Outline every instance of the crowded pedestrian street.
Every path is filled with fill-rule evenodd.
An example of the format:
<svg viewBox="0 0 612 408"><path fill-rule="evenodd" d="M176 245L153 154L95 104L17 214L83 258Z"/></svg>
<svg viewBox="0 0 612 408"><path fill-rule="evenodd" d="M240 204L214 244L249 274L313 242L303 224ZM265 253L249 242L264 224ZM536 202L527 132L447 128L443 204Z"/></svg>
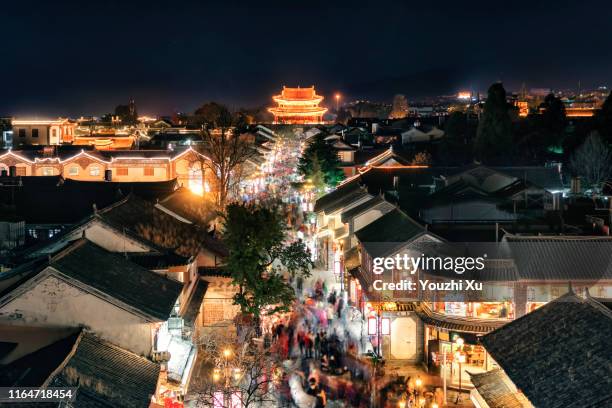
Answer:
<svg viewBox="0 0 612 408"><path fill-rule="evenodd" d="M246 197L257 202L272 200L281 201L285 209L291 240L303 240L312 253L315 266L309 279L297 279L292 283L296 293L296 304L291 312L263 320L263 339L284 361L282 379L276 389L279 406L307 408L336 407L409 407L440 408L445 406L472 407L468 395L464 393L458 397L456 392L448 390L445 401L440 378L428 374L422 367L397 360L385 361L377 352L375 339L368 335L367 321L360 309L349 302L340 276L318 257L315 236L317 231L312 211L317 195L300 182L297 166L305 135L296 129L293 133L284 133L274 145L264 182L254 189L256 193Z"/></svg>

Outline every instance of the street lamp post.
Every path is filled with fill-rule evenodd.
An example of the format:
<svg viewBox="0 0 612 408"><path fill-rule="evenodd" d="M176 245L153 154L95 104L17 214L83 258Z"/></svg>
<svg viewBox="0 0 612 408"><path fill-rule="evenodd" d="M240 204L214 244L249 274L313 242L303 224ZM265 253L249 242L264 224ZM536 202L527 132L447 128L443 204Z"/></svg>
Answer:
<svg viewBox="0 0 612 408"><path fill-rule="evenodd" d="M456 405L461 401L462 385L462 364L465 363L466 359L465 355L462 350L463 349L464 341L461 337L458 337L455 342L457 346L457 352L454 354L458 362L459 370L459 389L455 403Z"/></svg>
<svg viewBox="0 0 612 408"><path fill-rule="evenodd" d="M381 342L382 322L382 312L380 307L378 307L377 314L377 341L378 355L382 357L381 350Z"/></svg>
<svg viewBox="0 0 612 408"><path fill-rule="evenodd" d="M339 102L341 98L341 97L340 93L336 93L335 96L336 108L336 112L340 111L339 110Z"/></svg>
<svg viewBox="0 0 612 408"><path fill-rule="evenodd" d="M223 358L220 363L221 367L218 367L213 370L213 382L218 385L223 379L222 386L222 398L224 400L219 402L224 406L232 406L232 381L239 383L242 376L242 370L238 367L231 367L230 360L233 354L231 348L227 348L222 351Z"/></svg>

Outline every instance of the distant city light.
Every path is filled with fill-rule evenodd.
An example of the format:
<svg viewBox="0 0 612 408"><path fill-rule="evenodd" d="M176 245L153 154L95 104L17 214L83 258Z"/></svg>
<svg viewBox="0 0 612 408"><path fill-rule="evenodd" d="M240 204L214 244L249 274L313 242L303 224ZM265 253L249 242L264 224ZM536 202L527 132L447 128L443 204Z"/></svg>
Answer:
<svg viewBox="0 0 612 408"><path fill-rule="evenodd" d="M467 91L462 91L457 94L457 98L463 100L467 100L471 99L471 92Z"/></svg>

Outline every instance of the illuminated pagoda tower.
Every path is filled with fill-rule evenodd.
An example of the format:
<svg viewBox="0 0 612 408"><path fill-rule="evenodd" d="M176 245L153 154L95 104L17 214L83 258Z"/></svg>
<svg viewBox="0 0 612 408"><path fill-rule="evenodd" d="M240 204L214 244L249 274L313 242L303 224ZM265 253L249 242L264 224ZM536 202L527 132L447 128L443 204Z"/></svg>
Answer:
<svg viewBox="0 0 612 408"><path fill-rule="evenodd" d="M274 123L281 124L318 124L323 123L323 115L327 112L327 108L321 107L319 105L325 97L316 94L314 86L307 88L289 88L284 86L280 95L273 96L273 100L277 103L277 107L267 108L274 116Z"/></svg>

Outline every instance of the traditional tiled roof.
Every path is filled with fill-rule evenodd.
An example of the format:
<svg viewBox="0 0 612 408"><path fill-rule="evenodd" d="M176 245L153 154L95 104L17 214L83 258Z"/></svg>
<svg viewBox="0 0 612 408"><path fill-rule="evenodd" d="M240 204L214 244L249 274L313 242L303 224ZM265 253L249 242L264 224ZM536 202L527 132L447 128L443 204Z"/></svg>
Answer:
<svg viewBox="0 0 612 408"><path fill-rule="evenodd" d="M490 194L476 186L469 183L462 179L460 179L452 183L437 190L428 197L428 201L436 202L437 201L447 202L450 200L454 200L459 197L488 197Z"/></svg>
<svg viewBox="0 0 612 408"><path fill-rule="evenodd" d="M525 180L532 184L546 189L550 191L560 191L564 189L564 185L563 174L559 171L557 167L527 166L515 166L511 167L492 167L492 169L511 176L521 180Z"/></svg>
<svg viewBox="0 0 612 408"><path fill-rule="evenodd" d="M534 406L552 408L576 407L589 408L609 406L612 399L612 311L591 298L583 299L571 292L522 317L484 336L481 340L487 350L512 381Z"/></svg>
<svg viewBox="0 0 612 408"><path fill-rule="evenodd" d="M56 368L63 362L74 346L81 331L73 329L54 329L12 326L7 328L2 326L0 334L0 342L14 344L16 353L22 347L29 350L26 354L5 365L0 365L0 387L40 387ZM48 344L40 344L46 340ZM54 340L47 340L47 338L54 338Z"/></svg>
<svg viewBox="0 0 612 408"><path fill-rule="evenodd" d="M72 224L92 214L94 204L99 208L103 208L124 198L131 193L138 195L146 199L155 199L159 197L165 197L175 189L176 180L149 182L105 182L65 180L58 176L32 176L26 177L0 178L0 206L10 206L14 208L14 213L28 224ZM40 206L44 201L45 207Z"/></svg>
<svg viewBox="0 0 612 408"><path fill-rule="evenodd" d="M496 369L482 373L469 373L471 381L479 394L487 404L489 408L524 408L521 398L516 391L512 389L504 380L504 374L502 370Z"/></svg>
<svg viewBox="0 0 612 408"><path fill-rule="evenodd" d="M508 323L510 320L498 319L489 319L449 316L432 311L426 304L422 303L417 307L417 312L419 316L424 323L432 325L439 328L443 328L452 331L475 333L488 333Z"/></svg>
<svg viewBox="0 0 612 408"><path fill-rule="evenodd" d="M190 258L182 256L172 252L132 252L126 254L127 258L132 262L150 270L163 269L174 266L182 266L190 264Z"/></svg>
<svg viewBox="0 0 612 408"><path fill-rule="evenodd" d="M458 168L453 173L455 177L461 177L468 176L473 178L478 182L483 183L492 176L497 173L503 175L519 180L527 181L531 184L545 189L549 191L560 191L564 189L563 175L559 171L557 167L529 166L490 167L479 165L471 165L462 168Z"/></svg>
<svg viewBox="0 0 612 408"><path fill-rule="evenodd" d="M77 387L77 396L73 406L81 408L111 407L116 408L141 408L149 406L156 389L160 371L160 366L146 359L105 341L89 333L83 333L77 341L70 357L46 383L52 387Z"/></svg>
<svg viewBox="0 0 612 408"><path fill-rule="evenodd" d="M612 279L612 237L554 236L532 236L504 235L506 255L514 260L518 277L523 280L589 280Z"/></svg>
<svg viewBox="0 0 612 408"><path fill-rule="evenodd" d="M374 257L383 255L388 252L391 252L394 247L400 246L408 242L425 233L425 228L412 219L399 209L396 209L389 212L358 231L354 234L366 249L369 254Z"/></svg>
<svg viewBox="0 0 612 408"><path fill-rule="evenodd" d="M320 212L324 211L327 212L327 208L334 205L338 201L344 199L348 195L360 189L360 185L358 179L356 178L351 181L346 181L338 186L335 190L319 198L316 202L314 208L314 212Z"/></svg>
<svg viewBox="0 0 612 408"><path fill-rule="evenodd" d="M361 214L371 208L375 206L384 202L384 198L381 195L377 195L366 201L345 211L342 212L341 217L341 222L347 222L352 218Z"/></svg>
<svg viewBox="0 0 612 408"><path fill-rule="evenodd" d="M366 165L377 167L380 166L389 161L392 160L398 164L396 165L406 166L410 165L410 160L409 160L401 154L392 150L393 149L387 149L380 154L370 159L366 162Z"/></svg>
<svg viewBox="0 0 612 408"><path fill-rule="evenodd" d="M325 207L325 213L329 214L342 209L349 206L355 202L364 198L368 196L368 193L363 189L358 189L351 192L340 199L335 201L332 203Z"/></svg>
<svg viewBox="0 0 612 408"><path fill-rule="evenodd" d="M15 154L31 161L42 158L56 158L61 160L65 160L78 154L83 151L95 157L97 153L93 146L75 145L70 145L52 146L52 150L48 148L51 146L38 145L40 146L26 146L22 148L9 150ZM0 156L10 151L6 149L0 149Z"/></svg>
<svg viewBox="0 0 612 408"><path fill-rule="evenodd" d="M372 167L346 180L342 183L333 191L318 199L315 205L315 211L326 211L326 207L360 186L363 186L370 194L377 195L382 192L391 191L397 189L423 189L429 192L430 188L435 185L436 178L440 177L447 173L452 168L440 167L406 166L392 167Z"/></svg>
<svg viewBox="0 0 612 408"><path fill-rule="evenodd" d="M221 257L227 256L227 250L223 243L209 235L206 230L194 225L184 223L173 216L157 208L151 203L131 195L126 199L98 212L98 216L107 222L120 228L127 228L137 235L156 244L161 247L174 251L180 255L189 257L195 255L202 249L207 249Z"/></svg>
<svg viewBox="0 0 612 408"><path fill-rule="evenodd" d="M387 149L369 148L363 148L356 151L354 157L354 161L355 165L364 165L368 161L382 153ZM353 138L356 145L358 142L357 137L351 138L345 135L349 143L353 143Z"/></svg>
<svg viewBox="0 0 612 408"><path fill-rule="evenodd" d="M332 144L332 146L333 148L338 151L353 151L357 150L355 148L340 140L337 141Z"/></svg>
<svg viewBox="0 0 612 408"><path fill-rule="evenodd" d="M190 150L195 151L189 146L178 146L171 150L155 150L151 149L129 150L102 150L98 151L98 154L108 160L119 158L136 158L159 159L165 160L168 159L173 159Z"/></svg>
<svg viewBox="0 0 612 408"><path fill-rule="evenodd" d="M424 188L428 189L435 185L435 180L445 174L449 168L443 167L415 167L410 166L406 167L379 167L371 168L361 174L361 182L367 187L369 192L374 194L395 189L394 183L397 183L397 187L401 189L411 189Z"/></svg>
<svg viewBox="0 0 612 408"><path fill-rule="evenodd" d="M178 188L176 179L160 181L138 182L78 181L79 180L66 179L63 184L64 190L72 190L80 192L84 194L111 195L116 195L126 196L131 193L148 200L154 200L168 195ZM98 208L102 208L102 204L98 204Z"/></svg>
<svg viewBox="0 0 612 408"><path fill-rule="evenodd" d="M51 259L50 266L57 270L62 274L78 281L128 305L155 320L167 320L182 290L182 285L127 260L120 254L109 252L85 239L81 239Z"/></svg>

